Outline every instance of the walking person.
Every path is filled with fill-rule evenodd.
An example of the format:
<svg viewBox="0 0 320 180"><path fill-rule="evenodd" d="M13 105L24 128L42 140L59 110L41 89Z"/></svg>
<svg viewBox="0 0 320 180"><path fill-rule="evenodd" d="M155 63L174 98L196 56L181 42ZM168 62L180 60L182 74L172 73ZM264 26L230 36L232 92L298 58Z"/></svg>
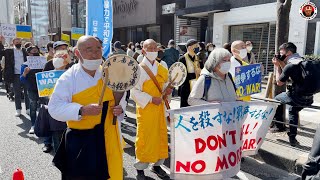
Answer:
<svg viewBox="0 0 320 180"><path fill-rule="evenodd" d="M30 114L29 103L29 99L27 91L27 87L21 83L20 79L21 71L21 65L25 62L27 61L27 57L28 55L26 51L22 46L20 38L14 38L12 42L14 47L12 48L8 48L1 51L0 54L1 55L5 57L5 66L3 70L4 76L4 80L8 85L13 84L13 88L15 105L16 111L15 116L18 117L21 115L22 106L21 103L22 98L21 96L23 92L24 97L26 110L26 114L29 115Z"/></svg>
<svg viewBox="0 0 320 180"><path fill-rule="evenodd" d="M156 61L158 54L158 50L156 42L151 39L149 39L144 42L143 51L145 55L144 60L140 63L141 75L138 83L131 91L133 99L137 105L136 112L137 110L137 126L136 147L135 151L136 155L136 162L134 166L137 170L137 180L145 180L146 178L143 170L147 169L150 163L154 163L152 167L151 171L155 173L162 179L169 179L168 175L160 166L168 156L168 144L167 129L165 108L165 104L162 98L162 91L165 91L166 96L172 93L172 88L167 88L168 76L168 70L162 65Z"/></svg>
<svg viewBox="0 0 320 180"><path fill-rule="evenodd" d="M21 74L20 79L22 83L26 86L27 86L28 95L30 103L30 111L31 127L29 131L29 134L34 134L34 128L35 122L37 115L37 110L39 98L36 80L36 73L41 72L42 72L42 69L30 69L27 64L22 64L21 67ZM39 53L38 49L34 46L32 46L27 49L28 56L40 56Z"/></svg>
<svg viewBox="0 0 320 180"><path fill-rule="evenodd" d="M122 146L120 139L121 135L118 126L118 121L116 125L112 125L113 116L117 116L118 120L122 120L126 104L124 96L121 101L120 105L116 106L112 90L107 87L103 99L103 106L96 104L99 100L103 84L102 75L102 45L94 36L81 36L78 41L75 52L81 62L74 65L59 78L49 102L48 109L51 116L55 119L67 123L68 127L53 161L55 165L61 172L63 177L67 180L123 180Z"/></svg>
<svg viewBox="0 0 320 180"><path fill-rule="evenodd" d="M170 40L168 43L168 47L164 50L164 55L163 60L168 66L168 68L170 68L172 64L173 64L178 61L179 57L179 52L176 48L175 50L175 42L174 40Z"/></svg>

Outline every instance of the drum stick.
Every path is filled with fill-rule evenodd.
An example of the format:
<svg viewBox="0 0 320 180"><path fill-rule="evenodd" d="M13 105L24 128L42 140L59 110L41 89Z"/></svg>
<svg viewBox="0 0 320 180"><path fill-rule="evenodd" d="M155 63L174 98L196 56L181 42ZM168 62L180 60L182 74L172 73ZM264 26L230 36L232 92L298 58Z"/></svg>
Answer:
<svg viewBox="0 0 320 180"><path fill-rule="evenodd" d="M108 69L105 69L105 76L103 82L103 86L100 97L98 105L99 104L101 106L103 102L103 99L105 92L108 80ZM104 71L104 66L103 69Z"/></svg>
<svg viewBox="0 0 320 180"><path fill-rule="evenodd" d="M118 106L124 94L124 92L113 92L114 97L115 101L115 106ZM116 125L117 116L114 116L113 119L113 125Z"/></svg>

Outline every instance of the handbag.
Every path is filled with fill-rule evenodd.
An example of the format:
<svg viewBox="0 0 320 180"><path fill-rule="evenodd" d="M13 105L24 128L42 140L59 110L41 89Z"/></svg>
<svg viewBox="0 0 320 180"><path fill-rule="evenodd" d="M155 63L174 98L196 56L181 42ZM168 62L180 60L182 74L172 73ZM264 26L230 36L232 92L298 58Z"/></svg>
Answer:
<svg viewBox="0 0 320 180"><path fill-rule="evenodd" d="M36 119L34 127L34 131L36 136L41 137L47 137L52 135L52 132L50 130L50 124L49 122L51 117L48 111L48 106L46 105L41 105L40 110L39 108L39 113Z"/></svg>

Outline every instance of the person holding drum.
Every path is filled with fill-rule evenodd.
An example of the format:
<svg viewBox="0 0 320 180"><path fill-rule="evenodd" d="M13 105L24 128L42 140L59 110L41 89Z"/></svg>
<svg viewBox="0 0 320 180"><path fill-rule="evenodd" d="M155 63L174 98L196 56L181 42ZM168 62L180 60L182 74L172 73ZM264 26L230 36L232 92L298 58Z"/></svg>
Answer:
<svg viewBox="0 0 320 180"><path fill-rule="evenodd" d="M198 56L197 55L197 54L199 50L199 45L197 41L193 39L189 39L191 40L188 40L186 45L187 49L187 53L184 54L184 56L180 57L179 62L182 62L187 68L187 76L186 80L180 88L179 91L180 97L181 95L180 107L185 107L189 106L188 102L188 98L194 83L199 76L203 65L200 61Z"/></svg>
<svg viewBox="0 0 320 180"><path fill-rule="evenodd" d="M122 146L120 142L120 132L117 123L113 126L113 117L118 115L118 120L123 119L123 114L126 104L123 96L119 105L114 107L115 101L113 92L110 88L106 88L103 95L103 105L98 105L102 89L104 89L104 84L101 65L102 61L102 46L98 40L92 36L83 36L79 38L75 53L81 62L73 66L60 77L56 85L48 106L49 113L53 118L63 122L67 122L68 127L63 137L57 152L53 160L54 165L60 170L64 179L73 180L77 179L90 180L94 179L99 180L123 180Z"/></svg>
<svg viewBox="0 0 320 180"><path fill-rule="evenodd" d="M145 180L144 170L148 167L150 163L154 163L151 169L157 176L163 179L168 179L169 177L167 173L160 167L168 156L168 140L166 118L166 112L165 103L166 99L161 97L166 96L172 93L172 89L168 84L168 70L162 65L156 61L158 54L158 50L156 42L151 39L145 40L143 46L144 58L140 64L141 73L140 78L136 86L131 91L132 98L136 103L137 124L136 147L135 151L136 155L136 162L134 166L137 170L137 180Z"/></svg>
<svg viewBox="0 0 320 180"><path fill-rule="evenodd" d="M202 70L199 78L196 82L192 90L188 99L188 102L191 106L212 103L227 102L236 101L237 97L233 80L232 81L232 76L229 72L231 63L230 62L231 54L228 50L221 48L215 48L210 54Z"/></svg>

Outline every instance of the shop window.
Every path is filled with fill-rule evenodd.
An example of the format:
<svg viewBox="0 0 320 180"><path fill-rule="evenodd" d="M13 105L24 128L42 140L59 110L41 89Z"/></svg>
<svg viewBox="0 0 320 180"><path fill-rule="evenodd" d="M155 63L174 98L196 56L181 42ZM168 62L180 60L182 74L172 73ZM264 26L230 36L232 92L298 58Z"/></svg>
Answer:
<svg viewBox="0 0 320 180"><path fill-rule="evenodd" d="M265 74L274 70L273 69L272 59L274 55L275 47L275 31L276 27L275 24L263 23L261 24L254 24L242 25L230 26L229 29L229 41L232 42L236 40L241 40L245 42L250 40L253 44L253 50L252 50L255 54L256 61L263 64L265 67Z"/></svg>

